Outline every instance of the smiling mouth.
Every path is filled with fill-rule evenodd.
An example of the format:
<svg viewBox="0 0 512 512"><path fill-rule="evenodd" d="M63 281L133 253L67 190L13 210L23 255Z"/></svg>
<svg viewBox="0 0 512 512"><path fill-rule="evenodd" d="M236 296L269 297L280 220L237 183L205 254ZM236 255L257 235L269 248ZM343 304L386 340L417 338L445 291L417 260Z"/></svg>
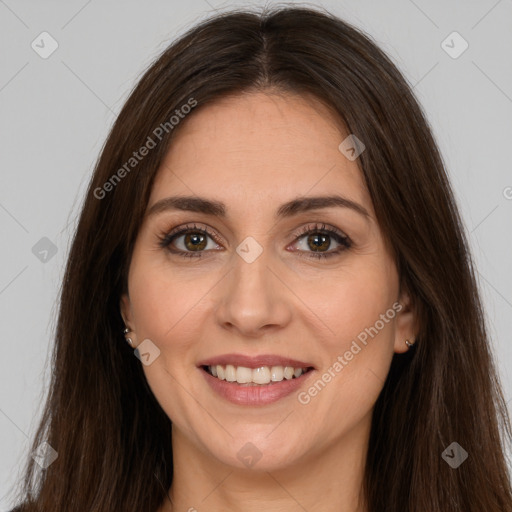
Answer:
<svg viewBox="0 0 512 512"><path fill-rule="evenodd" d="M276 384L285 380L297 379L311 371L313 367L270 366L263 366L256 368L250 368L241 366L229 365L213 365L211 366L201 366L202 369L210 375L218 379L243 386L259 386L271 384Z"/></svg>

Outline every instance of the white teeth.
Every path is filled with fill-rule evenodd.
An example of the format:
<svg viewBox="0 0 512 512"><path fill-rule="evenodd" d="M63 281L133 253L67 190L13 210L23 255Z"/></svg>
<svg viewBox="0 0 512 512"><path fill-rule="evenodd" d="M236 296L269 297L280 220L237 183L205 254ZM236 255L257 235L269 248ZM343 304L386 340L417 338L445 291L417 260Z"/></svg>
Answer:
<svg viewBox="0 0 512 512"><path fill-rule="evenodd" d="M289 380L292 379L292 378L294 374L294 368L292 367L288 367L288 366L284 368L284 375L285 379Z"/></svg>
<svg viewBox="0 0 512 512"><path fill-rule="evenodd" d="M225 378L227 381L232 382L236 381L236 374L235 367L232 365L227 365L225 369Z"/></svg>
<svg viewBox="0 0 512 512"><path fill-rule="evenodd" d="M271 369L271 377L272 381L282 381L284 376L284 368L281 366L273 366Z"/></svg>
<svg viewBox="0 0 512 512"><path fill-rule="evenodd" d="M252 370L252 382L256 383L257 384L268 384L270 381L270 369L267 367L261 367Z"/></svg>
<svg viewBox="0 0 512 512"><path fill-rule="evenodd" d="M239 384L255 384L264 385L273 382L280 382L284 380L290 380L293 378L298 378L308 370L305 368L300 368L277 366L268 367L268 365L253 369L248 367L229 365L224 366L220 365L208 366L209 372L220 380L225 380L229 382L236 382Z"/></svg>
<svg viewBox="0 0 512 512"><path fill-rule="evenodd" d="M242 367L237 367L236 372L236 381L240 384L248 383L252 381L252 371L250 368Z"/></svg>

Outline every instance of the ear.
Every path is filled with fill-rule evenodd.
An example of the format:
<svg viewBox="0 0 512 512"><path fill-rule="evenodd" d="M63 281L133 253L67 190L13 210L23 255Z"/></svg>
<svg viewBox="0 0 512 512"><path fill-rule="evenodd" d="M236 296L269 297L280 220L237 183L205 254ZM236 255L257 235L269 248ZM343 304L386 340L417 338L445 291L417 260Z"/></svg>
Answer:
<svg viewBox="0 0 512 512"><path fill-rule="evenodd" d="M130 328L130 330L135 331L135 327L133 324L133 316L131 306L131 302L127 293L125 293L121 296L120 303L120 310L124 323L126 327Z"/></svg>
<svg viewBox="0 0 512 512"><path fill-rule="evenodd" d="M407 340L411 343L415 343L417 335L419 331L417 313L408 291L404 290L401 294L397 305L394 309L398 312L396 313L394 352L397 353L405 353L409 349L405 342Z"/></svg>

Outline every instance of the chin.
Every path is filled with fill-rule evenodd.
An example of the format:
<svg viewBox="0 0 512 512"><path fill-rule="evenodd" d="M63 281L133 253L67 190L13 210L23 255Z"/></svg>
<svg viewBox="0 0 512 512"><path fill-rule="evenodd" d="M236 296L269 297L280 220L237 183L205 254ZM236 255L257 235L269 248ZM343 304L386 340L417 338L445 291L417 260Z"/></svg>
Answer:
<svg viewBox="0 0 512 512"><path fill-rule="evenodd" d="M207 448L214 458L229 466L254 471L269 472L288 468L297 464L305 448L303 436L292 440L285 427L280 436L270 433L267 427L264 432L256 433L252 436L247 430L242 434L230 439L228 443L224 440L212 445L211 440L208 441ZM229 447L229 452L224 448Z"/></svg>

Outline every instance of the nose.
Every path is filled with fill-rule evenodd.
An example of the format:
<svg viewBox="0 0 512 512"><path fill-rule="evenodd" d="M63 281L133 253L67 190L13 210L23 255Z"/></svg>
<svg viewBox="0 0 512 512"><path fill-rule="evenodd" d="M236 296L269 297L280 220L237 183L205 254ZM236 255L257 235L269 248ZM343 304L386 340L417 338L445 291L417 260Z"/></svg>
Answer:
<svg viewBox="0 0 512 512"><path fill-rule="evenodd" d="M221 294L215 312L216 320L222 328L235 332L241 336L249 338L257 338L273 330L280 330L288 325L292 317L292 301L290 297L291 291L283 282L276 270L272 269L272 264L265 249L256 260L249 263L237 254L233 255L233 266L231 270L225 277L217 292Z"/></svg>

